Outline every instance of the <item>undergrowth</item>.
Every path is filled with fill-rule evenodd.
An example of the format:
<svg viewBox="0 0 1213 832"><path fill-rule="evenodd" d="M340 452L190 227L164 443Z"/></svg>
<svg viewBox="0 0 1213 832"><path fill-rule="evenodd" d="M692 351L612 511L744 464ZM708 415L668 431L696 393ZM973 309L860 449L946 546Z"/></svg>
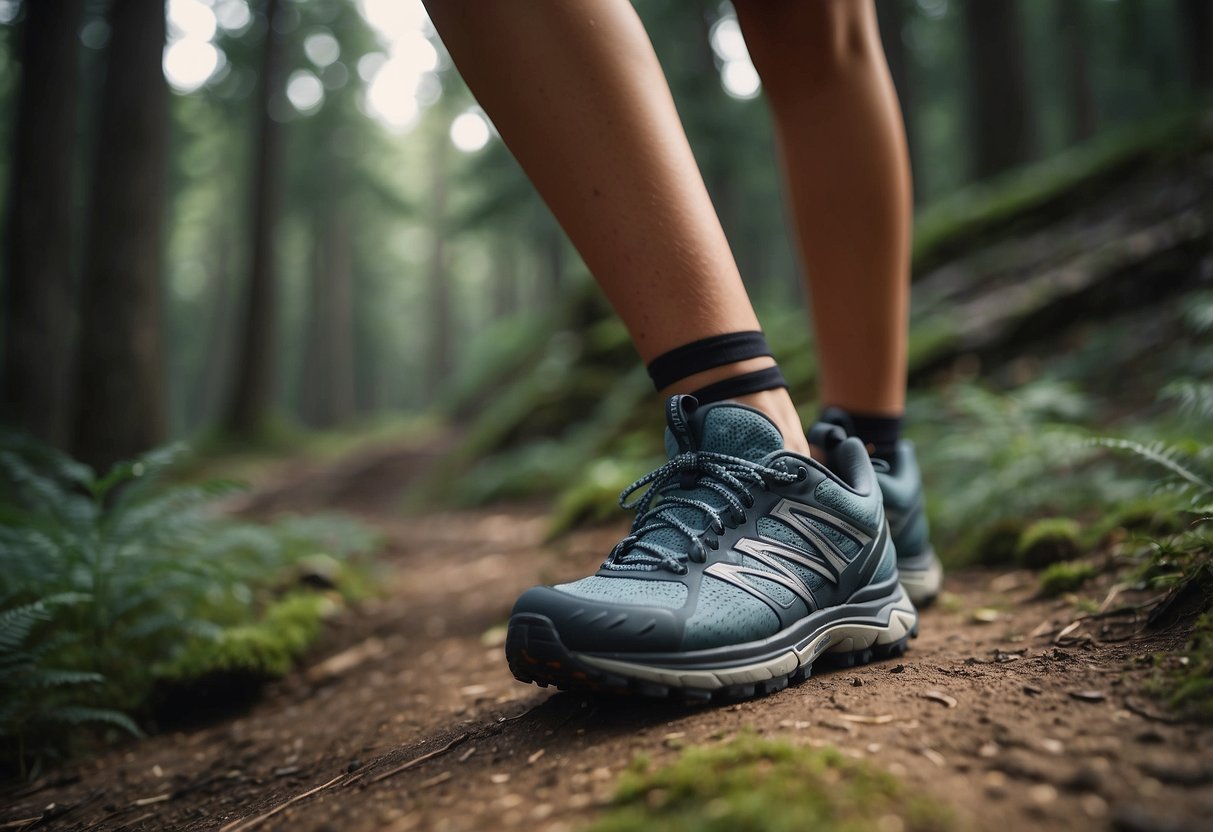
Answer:
<svg viewBox="0 0 1213 832"><path fill-rule="evenodd" d="M218 481L195 485L167 485L164 476L185 451L180 447L163 448L117 466L102 476L58 452L13 434L0 437L0 726L0 770L24 776L114 730L131 735L154 688L162 678L179 682L238 665L256 679L282 675L317 633L323 616L362 585L358 555L373 548L374 538L357 523L337 517L285 518L271 524L238 521L218 513L214 503L241 490L236 483ZM322 565L328 594L300 595L301 580Z"/></svg>
<svg viewBox="0 0 1213 832"><path fill-rule="evenodd" d="M652 829L667 832L802 832L845 832L891 827L907 830L947 830L956 828L956 821L945 809L905 787L899 780L865 763L846 757L833 748L815 749L745 735L720 745L688 748L674 763L651 771L645 758L638 758L620 779L612 804L589 832L641 832Z"/></svg>

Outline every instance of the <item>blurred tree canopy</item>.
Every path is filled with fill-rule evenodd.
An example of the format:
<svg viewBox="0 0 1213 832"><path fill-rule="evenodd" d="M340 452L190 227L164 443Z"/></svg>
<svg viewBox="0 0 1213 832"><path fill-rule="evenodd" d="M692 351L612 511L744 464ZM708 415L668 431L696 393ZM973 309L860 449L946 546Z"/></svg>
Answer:
<svg viewBox="0 0 1213 832"><path fill-rule="evenodd" d="M526 321L536 331L574 313L590 277L460 80L418 0L0 0L0 176L4 199L2 413L4 420L100 463L134 454L166 438L215 428L249 440L284 422L326 429L429 407L468 361L488 361L475 342L502 321ZM1213 6L1198 0L877 0L883 38L906 110L919 205L929 205L972 183L1051 156L1070 146L1206 100L1213 91ZM767 116L729 3L651 0L639 4L722 220L758 305L786 304L798 297Z"/></svg>

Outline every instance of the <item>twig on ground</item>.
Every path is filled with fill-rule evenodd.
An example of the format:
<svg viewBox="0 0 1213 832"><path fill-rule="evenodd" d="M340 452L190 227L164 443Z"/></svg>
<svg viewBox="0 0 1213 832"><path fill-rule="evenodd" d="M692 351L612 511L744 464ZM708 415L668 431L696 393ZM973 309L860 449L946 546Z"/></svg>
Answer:
<svg viewBox="0 0 1213 832"><path fill-rule="evenodd" d="M467 732L456 737L443 746L413 759L375 776L367 781L368 785L376 783L419 765L452 749L468 739L470 735Z"/></svg>
<svg viewBox="0 0 1213 832"><path fill-rule="evenodd" d="M1131 712L1148 720L1160 722L1166 724L1177 724L1183 721L1179 718L1174 716L1153 713L1141 706L1136 704L1133 700L1126 698L1125 703L1125 708Z"/></svg>
<svg viewBox="0 0 1213 832"><path fill-rule="evenodd" d="M346 776L342 774L321 785L300 794L282 803L265 813L250 819L238 820L221 827L220 832L241 832L253 828L292 805L335 784Z"/></svg>

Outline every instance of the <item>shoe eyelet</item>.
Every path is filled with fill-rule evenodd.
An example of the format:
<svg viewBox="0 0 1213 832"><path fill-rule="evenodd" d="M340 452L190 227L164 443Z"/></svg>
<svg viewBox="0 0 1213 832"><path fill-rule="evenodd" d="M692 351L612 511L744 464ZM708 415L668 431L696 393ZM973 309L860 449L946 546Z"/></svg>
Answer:
<svg viewBox="0 0 1213 832"><path fill-rule="evenodd" d="M797 482L803 482L808 479L809 471L807 467L802 465L798 466L797 473Z"/></svg>

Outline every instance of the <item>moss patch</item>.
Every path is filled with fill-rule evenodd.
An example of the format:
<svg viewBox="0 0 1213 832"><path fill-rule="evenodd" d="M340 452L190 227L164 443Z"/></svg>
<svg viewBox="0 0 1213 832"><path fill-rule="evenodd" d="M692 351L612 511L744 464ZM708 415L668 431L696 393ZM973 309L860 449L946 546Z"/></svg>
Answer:
<svg viewBox="0 0 1213 832"><path fill-rule="evenodd" d="M1040 577L1040 587L1041 595L1048 597L1053 597L1076 590L1088 580L1098 574L1096 567L1088 563L1078 563L1060 562L1049 565L1042 573Z"/></svg>
<svg viewBox="0 0 1213 832"><path fill-rule="evenodd" d="M1081 528L1077 522L1068 518L1046 518L1035 522L1025 529L1020 538L1016 550L1016 559L1022 565L1031 568L1039 568L1076 558L1081 552L1079 541Z"/></svg>
<svg viewBox="0 0 1213 832"><path fill-rule="evenodd" d="M845 757L835 749L811 749L746 735L718 746L689 748L674 764L649 772L646 759L639 757L621 778L612 806L590 832L616 832L646 830L722 832L783 832L875 829L885 817L897 818L905 830L944 830L956 828L956 822L948 811L922 797L910 795L903 783L867 764Z"/></svg>
<svg viewBox="0 0 1213 832"><path fill-rule="evenodd" d="M324 595L299 591L272 603L258 622L220 630L213 638L199 638L192 641L170 662L159 668L158 675L166 679L181 680L201 679L213 673L240 671L271 678L283 676L291 669L294 661L318 636L325 617L335 609L333 601Z"/></svg>

